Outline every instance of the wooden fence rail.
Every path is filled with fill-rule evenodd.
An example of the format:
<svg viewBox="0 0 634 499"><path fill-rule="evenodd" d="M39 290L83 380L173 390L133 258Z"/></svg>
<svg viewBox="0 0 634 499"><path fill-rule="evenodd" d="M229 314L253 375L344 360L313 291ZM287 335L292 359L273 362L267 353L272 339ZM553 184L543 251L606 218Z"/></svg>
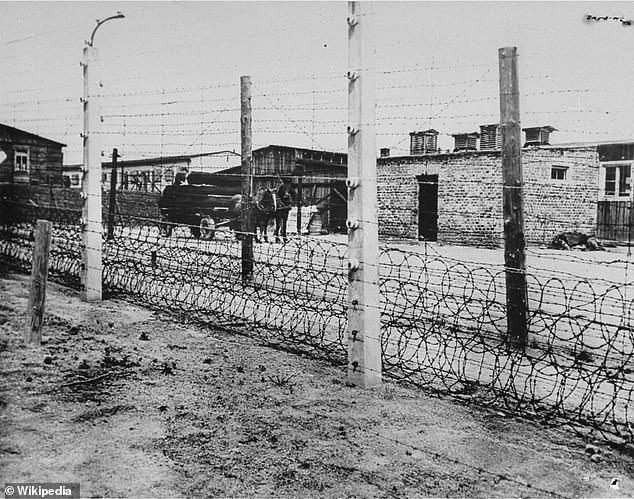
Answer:
<svg viewBox="0 0 634 499"><path fill-rule="evenodd" d="M597 237L601 239L630 243L634 236L634 229L632 217L632 202L628 201L598 201L597 224Z"/></svg>

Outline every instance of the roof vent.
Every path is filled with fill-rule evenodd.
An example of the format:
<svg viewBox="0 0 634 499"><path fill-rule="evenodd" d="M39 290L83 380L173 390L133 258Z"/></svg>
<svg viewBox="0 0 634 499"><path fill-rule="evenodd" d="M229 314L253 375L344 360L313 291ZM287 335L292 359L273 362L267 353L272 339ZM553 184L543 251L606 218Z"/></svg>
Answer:
<svg viewBox="0 0 634 499"><path fill-rule="evenodd" d="M410 155L425 154L437 153L437 137L439 132L433 129L428 129L430 130L410 132Z"/></svg>
<svg viewBox="0 0 634 499"><path fill-rule="evenodd" d="M480 134L476 132L468 133L453 134L455 142L454 152L461 151L468 151L477 150L477 138L480 137Z"/></svg>
<svg viewBox="0 0 634 499"><path fill-rule="evenodd" d="M556 131L555 127L549 126L543 126L539 127L533 127L521 129L525 132L526 136L524 147L545 145L549 145L549 137L551 132Z"/></svg>
<svg viewBox="0 0 634 499"><path fill-rule="evenodd" d="M480 150L494 150L501 149L501 143L500 124L492 124L490 125L480 125Z"/></svg>

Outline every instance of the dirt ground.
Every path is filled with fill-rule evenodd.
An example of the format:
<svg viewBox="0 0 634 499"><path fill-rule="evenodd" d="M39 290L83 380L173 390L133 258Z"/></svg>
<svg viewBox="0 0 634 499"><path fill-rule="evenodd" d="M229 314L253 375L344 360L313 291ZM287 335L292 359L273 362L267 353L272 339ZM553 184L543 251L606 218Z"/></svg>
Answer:
<svg viewBox="0 0 634 499"><path fill-rule="evenodd" d="M380 388L366 391L345 385L345 370L317 360L260 346L249 338L180 323L174 318L113 299L97 304L81 303L76 292L49 282L43 345L39 348L24 348L22 339L28 295L28 276L13 274L0 275L0 477L4 481L81 482L82 497L534 497L634 497L634 458L598 442L586 442L568 429L545 427L496 411L430 395L417 389L387 382Z"/></svg>

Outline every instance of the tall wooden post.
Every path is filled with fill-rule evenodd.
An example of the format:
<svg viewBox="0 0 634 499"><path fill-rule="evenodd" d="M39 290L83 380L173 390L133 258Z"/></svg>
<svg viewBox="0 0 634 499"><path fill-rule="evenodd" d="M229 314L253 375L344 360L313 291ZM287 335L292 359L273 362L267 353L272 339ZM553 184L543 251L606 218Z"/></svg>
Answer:
<svg viewBox="0 0 634 499"><path fill-rule="evenodd" d="M251 81L250 76L241 76L241 86L241 191L242 195L241 212L242 248L242 280L244 285L251 281L253 273L253 239L252 206L253 187L252 182L252 125L251 102Z"/></svg>
<svg viewBox="0 0 634 499"><path fill-rule="evenodd" d="M101 160L101 149L99 132L100 114L99 101L97 96L99 83L97 67L98 63L98 50L94 47L86 44L83 54L84 98L83 96L84 115L82 185L80 194L83 200L81 224L82 228L82 253L80 294L82 301L102 301L102 223Z"/></svg>
<svg viewBox="0 0 634 499"><path fill-rule="evenodd" d="M302 235L302 217L303 195L303 164L297 164L298 172L299 173L298 178L297 206L297 235L300 236Z"/></svg>
<svg viewBox="0 0 634 499"><path fill-rule="evenodd" d="M522 348L526 345L528 338L527 321L528 317L527 290L525 267L525 248L523 194L523 182L521 158L521 134L517 64L517 47L499 48L499 74L500 96L502 162L503 178L503 217L505 244L506 295L507 313L507 330L509 347Z"/></svg>
<svg viewBox="0 0 634 499"><path fill-rule="evenodd" d="M124 172L125 174L124 168L124 164L122 161L121 165L121 169L120 174L121 172L121 177L120 188L122 192L125 188L124 181Z"/></svg>
<svg viewBox="0 0 634 499"><path fill-rule="evenodd" d="M107 239L110 240L114 238L114 220L116 200L117 171L117 166L118 152L117 148L113 148L112 157L111 180L110 185L108 218L107 235Z"/></svg>
<svg viewBox="0 0 634 499"><path fill-rule="evenodd" d="M31 278L31 284L29 297L27 315L27 326L24 332L24 340L27 345L31 344L39 346L41 344L43 317L45 302L49 255L52 231L52 222L43 220L37 220L34 246L33 251L33 258Z"/></svg>
<svg viewBox="0 0 634 499"><path fill-rule="evenodd" d="M348 218L347 222L349 251L348 275L348 380L354 384L366 388L381 385L382 373L380 332L380 300L378 276L378 219L376 165L374 50L374 18L372 14L372 3L351 1L348 5L348 24L349 28L348 47L349 56L348 119Z"/></svg>

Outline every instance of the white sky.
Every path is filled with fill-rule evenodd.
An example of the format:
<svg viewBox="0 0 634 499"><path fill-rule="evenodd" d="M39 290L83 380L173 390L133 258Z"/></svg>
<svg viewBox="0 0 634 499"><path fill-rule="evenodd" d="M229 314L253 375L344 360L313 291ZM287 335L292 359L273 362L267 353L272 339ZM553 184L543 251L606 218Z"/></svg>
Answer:
<svg viewBox="0 0 634 499"><path fill-rule="evenodd" d="M239 148L239 77L252 76L254 147L272 143L341 151L346 149L347 89L347 2L0 2L0 121L66 143L65 164L81 162L82 47L98 19L123 11L126 19L109 21L100 28L94 41L100 53L103 88L103 150L117 146L125 159ZM452 133L478 131L478 125L499 122L498 47L518 46L522 126L551 125L559 130L550 137L553 143L634 139L634 28L616 21L586 22L586 14L634 19L634 2L455 2L376 2L377 147L392 147L392 154L407 153L410 131L431 128L441 131L440 146L452 149Z"/></svg>

